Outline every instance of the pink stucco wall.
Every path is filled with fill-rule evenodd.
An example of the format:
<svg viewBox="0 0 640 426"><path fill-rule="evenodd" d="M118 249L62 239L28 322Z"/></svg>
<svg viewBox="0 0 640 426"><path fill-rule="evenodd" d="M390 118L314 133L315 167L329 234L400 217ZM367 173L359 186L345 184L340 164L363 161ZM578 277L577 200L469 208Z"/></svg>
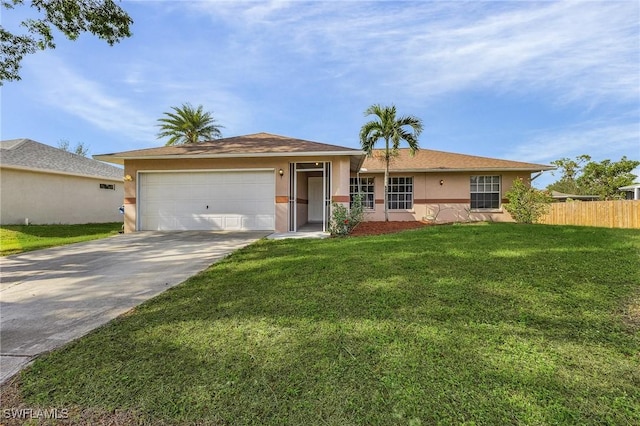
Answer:
<svg viewBox="0 0 640 426"><path fill-rule="evenodd" d="M132 177L132 181L125 181L124 195L125 201L125 232L134 232L136 228L137 200L137 174L144 171L213 170L270 169L274 169L276 186L275 191L276 232L284 232L288 231L289 164L293 162L331 162L332 168L332 198L344 202L348 203L349 193L350 160L348 156L306 157L293 157L229 158L205 159L160 159L138 160L126 160L124 174ZM299 196L306 197L306 190L299 189ZM284 176L280 177L278 173L279 168L284 171ZM302 210L306 210L306 206L301 206Z"/></svg>
<svg viewBox="0 0 640 426"><path fill-rule="evenodd" d="M511 217L501 205L499 209L488 211L470 211L470 176L475 175L501 175L501 198L504 202L504 194L511 188L513 181L520 176L529 182L530 174L519 172L485 172L471 173L467 172L435 173L429 173L408 172L406 173L389 173L393 177L413 177L413 208L406 210L389 210L389 221L431 221L439 223L444 223L468 221L512 221ZM361 173L360 177L374 177L375 195L376 202L373 210L367 210L365 214L365 221L384 221L384 206L383 202L384 194L384 175Z"/></svg>

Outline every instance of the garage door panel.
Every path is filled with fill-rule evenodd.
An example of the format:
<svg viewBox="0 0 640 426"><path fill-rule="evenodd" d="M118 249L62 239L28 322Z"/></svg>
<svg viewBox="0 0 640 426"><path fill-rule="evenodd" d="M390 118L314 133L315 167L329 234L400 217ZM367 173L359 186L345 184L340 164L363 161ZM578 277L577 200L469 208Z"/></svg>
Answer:
<svg viewBox="0 0 640 426"><path fill-rule="evenodd" d="M258 215L257 214L255 224L256 228L261 229L274 229L275 227L275 221L274 217L270 216Z"/></svg>
<svg viewBox="0 0 640 426"><path fill-rule="evenodd" d="M241 230L242 228L242 224L241 217L236 215L225 215L224 218L224 229L227 230Z"/></svg>
<svg viewBox="0 0 640 426"><path fill-rule="evenodd" d="M247 184L259 184L264 182L264 176L253 174L246 174L241 176L241 182Z"/></svg>
<svg viewBox="0 0 640 426"><path fill-rule="evenodd" d="M194 172L140 173L139 213L140 217L140 230L275 230L275 179L273 171L244 171L228 172Z"/></svg>
<svg viewBox="0 0 640 426"><path fill-rule="evenodd" d="M209 223L211 227L212 230L224 230L224 218L221 214L217 216L210 216L209 219Z"/></svg>

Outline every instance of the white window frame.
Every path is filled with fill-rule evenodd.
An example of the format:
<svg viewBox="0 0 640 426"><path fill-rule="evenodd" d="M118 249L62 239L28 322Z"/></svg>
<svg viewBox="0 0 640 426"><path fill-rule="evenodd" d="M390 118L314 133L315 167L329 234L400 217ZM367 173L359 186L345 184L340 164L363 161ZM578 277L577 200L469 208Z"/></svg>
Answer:
<svg viewBox="0 0 640 426"><path fill-rule="evenodd" d="M393 210L412 211L414 204L414 183L413 176L389 176L387 200L386 201L388 210ZM397 207L393 207L393 203L397 203ZM401 192L400 187L406 187ZM405 189L410 185L410 190ZM399 189L394 190L394 186ZM398 198L394 200L394 196Z"/></svg>
<svg viewBox="0 0 640 426"><path fill-rule="evenodd" d="M375 177L350 177L350 208L353 203L353 197L358 194L363 195L363 206L365 210L371 211L375 209ZM367 191L362 191L363 187L367 188ZM364 180L367 183L363 183Z"/></svg>
<svg viewBox="0 0 640 426"><path fill-rule="evenodd" d="M500 210L501 206L501 200L502 180L500 175L474 175L470 177L470 207L472 211L493 211ZM474 200L474 194L497 194L497 206L483 207L479 207L478 204L485 206L488 201L485 199L478 203L478 200ZM490 199L488 202L492 203L496 201ZM477 205L474 208L474 201Z"/></svg>

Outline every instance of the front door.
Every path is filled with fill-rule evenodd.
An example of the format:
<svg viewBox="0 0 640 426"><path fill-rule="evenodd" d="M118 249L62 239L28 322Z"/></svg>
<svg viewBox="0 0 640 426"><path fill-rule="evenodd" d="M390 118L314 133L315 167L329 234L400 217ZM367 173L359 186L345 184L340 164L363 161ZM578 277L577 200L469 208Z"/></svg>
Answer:
<svg viewBox="0 0 640 426"><path fill-rule="evenodd" d="M323 219L323 210L324 206L323 199L323 177L308 177L308 222L315 223L322 223Z"/></svg>
<svg viewBox="0 0 640 426"><path fill-rule="evenodd" d="M330 216L331 202L331 162L301 162L299 163L290 163L289 202L288 200L289 231L297 232L298 228L298 186L306 184L307 214L307 222L317 222L323 224L323 231L327 231ZM316 176L307 176L311 174Z"/></svg>

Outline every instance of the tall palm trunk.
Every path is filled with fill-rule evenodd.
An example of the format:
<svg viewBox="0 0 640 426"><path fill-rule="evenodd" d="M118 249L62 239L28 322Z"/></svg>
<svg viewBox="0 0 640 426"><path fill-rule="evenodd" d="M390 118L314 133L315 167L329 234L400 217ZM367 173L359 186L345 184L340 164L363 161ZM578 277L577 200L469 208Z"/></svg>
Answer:
<svg viewBox="0 0 640 426"><path fill-rule="evenodd" d="M389 149L389 139L385 138L386 147L385 152L385 163L384 186L384 210L385 222L389 222L388 209L388 193L389 171L390 156Z"/></svg>

